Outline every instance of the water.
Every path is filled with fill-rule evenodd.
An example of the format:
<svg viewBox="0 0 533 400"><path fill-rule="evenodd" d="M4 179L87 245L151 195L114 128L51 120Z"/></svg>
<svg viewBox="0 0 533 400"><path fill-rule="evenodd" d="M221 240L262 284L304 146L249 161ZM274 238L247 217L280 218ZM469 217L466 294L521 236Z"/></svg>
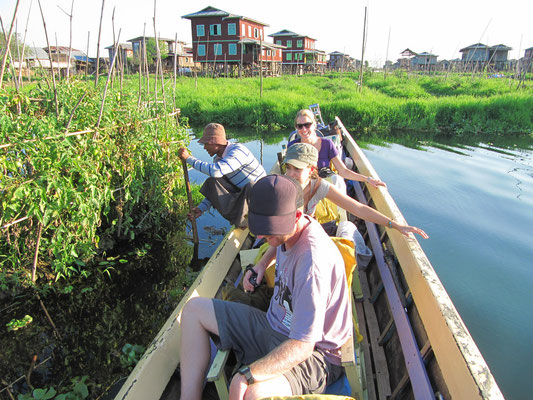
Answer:
<svg viewBox="0 0 533 400"><path fill-rule="evenodd" d="M515 145L505 142L494 145L471 143L437 143L421 144L411 139L402 144L383 141L377 144L362 144L364 151L395 200L409 224L422 228L430 235L430 239L419 241L489 366L506 399L529 399L531 394L533 342L533 290L533 250L531 235L533 224L533 140L527 139L515 140ZM286 141L287 133L264 136L268 140L250 140L250 133L230 132L230 136L237 137L259 158L263 155L263 164L267 170L275 162L277 153ZM198 220L201 238L209 239L205 226L230 227L216 212L213 216L205 215ZM200 246L200 255L208 258L222 238L220 235L212 238L216 244ZM190 147L194 155L206 161L210 160L208 154L194 141ZM206 177L191 170L191 180L199 184Z"/></svg>

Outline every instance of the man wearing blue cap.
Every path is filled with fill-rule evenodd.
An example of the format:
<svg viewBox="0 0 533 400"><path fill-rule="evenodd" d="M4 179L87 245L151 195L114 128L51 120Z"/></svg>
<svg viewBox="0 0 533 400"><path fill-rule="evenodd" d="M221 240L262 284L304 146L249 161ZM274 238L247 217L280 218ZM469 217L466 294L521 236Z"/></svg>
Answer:
<svg viewBox="0 0 533 400"><path fill-rule="evenodd" d="M276 275L274 291L267 313L243 304L204 298L192 298L184 308L181 319L181 400L200 399L210 354L209 337L222 349L232 349L243 366L230 382L230 399L236 399L323 393L327 385L338 379L342 373L340 361L340 348L352 334L350 297L342 257L317 221L302 213L303 197L301 186L292 178L282 175L268 175L255 183L250 192L248 220L250 231L276 248ZM262 279L264 271L258 269L258 282ZM244 278L249 278L249 271Z"/></svg>

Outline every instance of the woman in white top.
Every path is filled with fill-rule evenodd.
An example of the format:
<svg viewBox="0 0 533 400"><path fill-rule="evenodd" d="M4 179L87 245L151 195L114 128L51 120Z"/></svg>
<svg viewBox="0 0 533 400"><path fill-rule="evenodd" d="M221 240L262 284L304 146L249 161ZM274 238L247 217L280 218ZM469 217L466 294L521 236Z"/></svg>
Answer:
<svg viewBox="0 0 533 400"><path fill-rule="evenodd" d="M302 185L304 192L304 212L309 215L313 216L318 202L324 198L328 199L348 212L362 219L381 225L396 229L407 236L409 232L417 233L424 238L428 238L428 235L422 230L416 227L401 224L387 217L378 211L355 200L347 195L342 193L335 187L325 180L318 177L316 171L316 163L318 159L318 153L315 147L306 143L296 143L288 148L283 162L286 168L285 174L297 180Z"/></svg>

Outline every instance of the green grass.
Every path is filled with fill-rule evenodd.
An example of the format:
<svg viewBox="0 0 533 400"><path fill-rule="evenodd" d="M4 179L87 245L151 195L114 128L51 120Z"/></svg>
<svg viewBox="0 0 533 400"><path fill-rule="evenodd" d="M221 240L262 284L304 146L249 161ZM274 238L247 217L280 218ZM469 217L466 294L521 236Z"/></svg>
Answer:
<svg viewBox="0 0 533 400"><path fill-rule="evenodd" d="M319 103L324 115L331 119L335 115L340 116L348 129L367 134L386 134L398 131L428 132L433 133L495 135L514 133L529 134L533 131L533 83L529 81L517 90L518 81L506 79L490 79L467 76L426 76L388 75L386 80L382 74L366 74L362 92L358 86L357 74L333 74L322 76L286 76L264 79L263 94L261 98L259 78L231 79L193 78L178 78L176 93L177 104L193 125L201 125L213 121L235 127L253 127L261 129L291 128L296 111L313 103Z"/></svg>

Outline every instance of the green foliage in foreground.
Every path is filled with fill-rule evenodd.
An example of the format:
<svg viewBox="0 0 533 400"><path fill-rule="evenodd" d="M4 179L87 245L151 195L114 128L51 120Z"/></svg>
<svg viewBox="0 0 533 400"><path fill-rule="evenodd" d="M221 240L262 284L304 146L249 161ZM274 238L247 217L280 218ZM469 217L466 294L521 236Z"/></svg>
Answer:
<svg viewBox="0 0 533 400"><path fill-rule="evenodd" d="M517 90L518 80L492 79L468 76L410 76L399 74L388 75L385 80L383 74L370 73L365 76L363 91L359 91L357 74L333 74L322 76L286 76L263 79L263 98L260 97L260 84L258 78L235 79L179 78L177 84L176 99L184 114L196 125L217 121L228 126L241 127L253 127L273 130L292 127L294 115L299 108L307 108L309 104L319 103L325 117L332 119L335 114L341 118L349 130L367 134L382 134L402 130L434 133L494 135L512 133L531 133L533 129L533 82L527 81Z"/></svg>
<svg viewBox="0 0 533 400"><path fill-rule="evenodd" d="M170 110L139 100L137 92L117 89L108 91L100 128L95 131L102 97L101 89L95 90L91 82L76 81L58 85L59 114L57 118L53 93L42 81L22 94L9 91L0 92L0 158L0 267L4 275L3 286L9 279L17 281L17 285L28 281L35 259L38 278L44 283L64 277L87 276L95 270L89 266L94 256L112 247L109 243L135 239L137 235L147 232L155 236L173 218L176 223L177 211L184 209L184 194L181 164L175 154L178 144L169 144L186 138L186 125L178 124L176 117L166 117ZM68 120L73 116L67 132L90 131L82 134L66 136ZM160 117L158 121L142 122L153 117ZM86 93L77 110L74 105Z"/></svg>

